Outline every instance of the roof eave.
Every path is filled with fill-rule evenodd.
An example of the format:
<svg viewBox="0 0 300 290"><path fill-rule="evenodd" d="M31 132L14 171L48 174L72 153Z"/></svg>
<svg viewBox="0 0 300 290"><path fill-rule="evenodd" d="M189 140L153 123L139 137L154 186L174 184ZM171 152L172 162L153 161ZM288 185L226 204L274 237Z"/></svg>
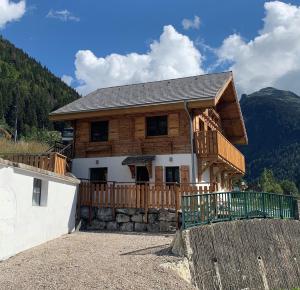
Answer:
<svg viewBox="0 0 300 290"><path fill-rule="evenodd" d="M248 143L248 138L246 129L243 117L241 110L240 104L237 95L237 93L233 77L232 73L231 76L228 80L224 85L223 88L221 88L216 96L215 101L215 106L217 105L226 89L230 84L231 83L232 83L233 91L234 92L233 96L235 101L237 105L239 117L242 125L243 135L244 136L239 137L239 141L234 142L234 144L243 145L247 145Z"/></svg>

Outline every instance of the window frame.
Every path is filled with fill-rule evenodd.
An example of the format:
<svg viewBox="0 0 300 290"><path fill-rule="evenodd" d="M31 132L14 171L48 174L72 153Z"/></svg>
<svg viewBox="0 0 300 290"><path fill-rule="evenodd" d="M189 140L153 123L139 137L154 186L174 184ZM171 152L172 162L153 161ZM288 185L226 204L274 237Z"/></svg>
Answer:
<svg viewBox="0 0 300 290"><path fill-rule="evenodd" d="M168 119L168 114L163 114L165 115L161 115L147 116L145 118L145 125L146 137L163 137L168 136L169 131L168 124L169 120ZM166 122L166 125L165 132L161 133L163 134L157 133L153 134L149 134L149 121L150 119L154 119L157 118L165 118ZM159 127L158 124L157 124L156 123L157 127ZM156 122L158 123L158 121Z"/></svg>
<svg viewBox="0 0 300 290"><path fill-rule="evenodd" d="M43 183L42 179L36 178L34 178L33 181L32 201L32 206L41 206L42 194ZM38 195L38 203L36 199L36 198Z"/></svg>
<svg viewBox="0 0 300 290"><path fill-rule="evenodd" d="M166 166L165 169L165 183L168 184L180 184L180 166ZM167 181L167 173L168 169L177 170L178 170L178 181ZM175 177L173 176L177 174L173 172L172 172L172 177Z"/></svg>
<svg viewBox="0 0 300 290"><path fill-rule="evenodd" d="M108 173L108 167L91 167L93 168L89 168L89 172L90 182L102 184L107 184L108 180L107 181ZM106 180L94 179L90 178L92 177L92 170L106 170Z"/></svg>
<svg viewBox="0 0 300 290"><path fill-rule="evenodd" d="M90 122L90 142L108 142L109 138L109 120L97 120L99 121L94 121ZM106 123L107 125L107 127L104 138L101 138L102 134L101 133L97 133L100 134L100 138L98 139L95 138L93 134L93 126L98 123Z"/></svg>

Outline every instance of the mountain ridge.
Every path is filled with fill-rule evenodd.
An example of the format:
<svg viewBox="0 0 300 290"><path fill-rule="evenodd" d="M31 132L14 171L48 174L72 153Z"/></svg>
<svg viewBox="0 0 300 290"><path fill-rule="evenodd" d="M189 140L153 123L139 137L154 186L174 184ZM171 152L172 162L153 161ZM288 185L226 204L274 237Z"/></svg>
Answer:
<svg viewBox="0 0 300 290"><path fill-rule="evenodd" d="M295 181L300 187L300 156L300 96L290 91L280 90L271 87L267 87L248 95L242 95L240 102L248 135L249 141L249 145L240 147L241 151L245 154L247 165L247 173L246 177L251 183L257 179L264 168L269 168L273 170L276 177L282 179L289 179Z"/></svg>

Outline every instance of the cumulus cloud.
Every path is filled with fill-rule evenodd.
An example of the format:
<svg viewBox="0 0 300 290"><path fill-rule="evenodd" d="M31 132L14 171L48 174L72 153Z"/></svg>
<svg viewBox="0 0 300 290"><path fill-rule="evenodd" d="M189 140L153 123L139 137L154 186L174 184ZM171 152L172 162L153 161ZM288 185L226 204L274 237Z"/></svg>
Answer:
<svg viewBox="0 0 300 290"><path fill-rule="evenodd" d="M191 28L198 29L200 28L200 17L198 16L194 16L194 19L183 19L182 21L182 25L185 30L187 30Z"/></svg>
<svg viewBox="0 0 300 290"><path fill-rule="evenodd" d="M68 86L72 86L71 85L73 81L73 77L72 77L68 75L63 75L61 78L61 80L67 84Z"/></svg>
<svg viewBox="0 0 300 290"><path fill-rule="evenodd" d="M237 34L232 34L224 40L222 45L217 51L220 63L230 63L231 68L234 72L237 85L241 93L248 93L267 86L273 86L278 88L292 90L300 94L300 84L299 80L300 74L300 7L278 1L266 2L264 6L265 10L265 15L263 28L259 31L257 36L254 39L247 41Z"/></svg>
<svg viewBox="0 0 300 290"><path fill-rule="evenodd" d="M26 5L24 0L21 1L17 3L13 2L9 0L0 0L0 28L4 28L7 23L10 22L19 20L24 14L26 10Z"/></svg>
<svg viewBox="0 0 300 290"><path fill-rule="evenodd" d="M151 43L149 51L144 54L132 53L125 55L115 54L111 54L104 57L97 57L91 50L81 50L77 52L75 62L76 69L75 73L77 80L81 84L77 89L80 93L85 94L99 88L103 87L150 81L187 76L195 75L203 73L202 64L202 57L192 41L188 37L177 32L172 25L165 26L159 40Z"/></svg>
<svg viewBox="0 0 300 290"><path fill-rule="evenodd" d="M71 21L79 22L80 20L80 18L76 16L75 16L69 11L67 9L63 10L59 10L55 11L56 10L51 9L46 16L48 18L52 18L60 20L64 22Z"/></svg>

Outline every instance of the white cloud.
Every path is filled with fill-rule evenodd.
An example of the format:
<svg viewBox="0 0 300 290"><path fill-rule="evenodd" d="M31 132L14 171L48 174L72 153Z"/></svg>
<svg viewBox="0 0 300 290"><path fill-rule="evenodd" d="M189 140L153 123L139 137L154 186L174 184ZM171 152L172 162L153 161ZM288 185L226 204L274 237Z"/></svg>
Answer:
<svg viewBox="0 0 300 290"><path fill-rule="evenodd" d="M224 40L222 45L217 51L219 62L227 62L231 63L231 68L234 72L237 85L241 93L248 93L267 86L273 86L278 88L292 90L300 94L300 84L299 80L300 76L300 7L278 1L264 3L265 11L264 25L255 38L249 41L244 40L239 34L232 34Z"/></svg>
<svg viewBox="0 0 300 290"><path fill-rule="evenodd" d="M193 43L188 37L179 33L170 25L165 27L161 35L159 41L154 41L150 46L150 50L144 54L132 53L125 55L113 54L103 57L97 57L94 53L89 50L81 50L77 52L75 62L76 69L75 73L77 80L81 84L77 89L80 93L85 94L98 88L132 83L149 81L195 75L203 73L202 66L202 56Z"/></svg>
<svg viewBox="0 0 300 290"><path fill-rule="evenodd" d="M67 84L68 86L72 86L71 85L73 81L73 77L72 77L68 75L63 75L61 78L61 80Z"/></svg>
<svg viewBox="0 0 300 290"><path fill-rule="evenodd" d="M13 2L9 0L0 0L0 28L4 28L7 23L10 22L19 20L24 14L26 10L26 5L25 0L23 0L17 3Z"/></svg>
<svg viewBox="0 0 300 290"><path fill-rule="evenodd" d="M56 11L52 9L51 9L46 16L48 18L52 18L60 20L64 22L71 21L79 22L80 20L80 18L76 16L74 16L71 12L66 9L64 10L60 10Z"/></svg>
<svg viewBox="0 0 300 290"><path fill-rule="evenodd" d="M198 16L194 16L194 19L183 19L182 21L182 25L185 30L187 30L191 28L198 29L200 28L200 17Z"/></svg>

